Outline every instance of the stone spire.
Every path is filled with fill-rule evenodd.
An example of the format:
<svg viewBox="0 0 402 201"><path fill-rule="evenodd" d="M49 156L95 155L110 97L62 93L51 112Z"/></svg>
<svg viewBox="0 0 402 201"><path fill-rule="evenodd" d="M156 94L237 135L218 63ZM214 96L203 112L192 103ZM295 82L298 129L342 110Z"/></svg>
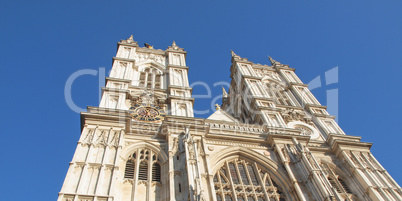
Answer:
<svg viewBox="0 0 402 201"><path fill-rule="evenodd" d="M228 95L224 87L222 85L222 96L223 98L227 98Z"/></svg>
<svg viewBox="0 0 402 201"><path fill-rule="evenodd" d="M184 49L179 47L179 45L178 47L175 41L173 41L171 46L169 46L167 50L180 51L184 51Z"/></svg>
<svg viewBox="0 0 402 201"><path fill-rule="evenodd" d="M139 45L138 44L135 40L134 42L133 35L131 35L128 39L119 41L122 43L123 43L135 45Z"/></svg>
<svg viewBox="0 0 402 201"><path fill-rule="evenodd" d="M281 65L281 63L273 59L272 57L268 56L268 57L270 61L272 66Z"/></svg>
<svg viewBox="0 0 402 201"><path fill-rule="evenodd" d="M126 40L129 41L133 42L134 40L133 39L133 35L132 35Z"/></svg>
<svg viewBox="0 0 402 201"><path fill-rule="evenodd" d="M232 60L235 59L233 60L244 61L248 61L248 59L247 58L243 58L235 53L234 52L233 50L229 50L231 51Z"/></svg>
<svg viewBox="0 0 402 201"><path fill-rule="evenodd" d="M239 56L235 54L233 50L229 50L231 51L231 55L232 57Z"/></svg>

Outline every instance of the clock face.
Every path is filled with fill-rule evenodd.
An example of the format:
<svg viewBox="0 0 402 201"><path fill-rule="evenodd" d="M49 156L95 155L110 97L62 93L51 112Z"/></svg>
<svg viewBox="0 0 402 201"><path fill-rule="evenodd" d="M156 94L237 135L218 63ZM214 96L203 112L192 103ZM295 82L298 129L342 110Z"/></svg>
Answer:
<svg viewBox="0 0 402 201"><path fill-rule="evenodd" d="M129 112L133 119L140 121L157 122L163 120L164 116L166 115L165 111L161 108L157 106L153 105L149 105L143 104L142 105L136 104L138 105L134 105L134 107L131 107Z"/></svg>

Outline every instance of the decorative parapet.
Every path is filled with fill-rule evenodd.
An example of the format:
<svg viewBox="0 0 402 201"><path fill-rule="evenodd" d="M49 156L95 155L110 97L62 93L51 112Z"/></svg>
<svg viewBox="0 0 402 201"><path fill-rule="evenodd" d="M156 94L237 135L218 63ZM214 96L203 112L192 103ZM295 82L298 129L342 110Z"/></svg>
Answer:
<svg viewBox="0 0 402 201"><path fill-rule="evenodd" d="M245 132L257 134L263 134L266 129L266 127L258 125L250 125L237 123L225 122L207 122L204 124L210 128L210 130L230 130L236 132L240 132L244 133Z"/></svg>

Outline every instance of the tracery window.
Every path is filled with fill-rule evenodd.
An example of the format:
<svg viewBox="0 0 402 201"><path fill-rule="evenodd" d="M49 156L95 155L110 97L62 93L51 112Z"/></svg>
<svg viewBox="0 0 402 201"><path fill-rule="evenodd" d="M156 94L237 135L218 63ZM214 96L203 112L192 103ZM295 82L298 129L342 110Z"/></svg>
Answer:
<svg viewBox="0 0 402 201"><path fill-rule="evenodd" d="M284 89L280 86L274 83L266 83L267 90L269 97L274 99L275 103L276 104L280 105L284 105L293 106L291 99L291 98L293 95L288 91Z"/></svg>
<svg viewBox="0 0 402 201"><path fill-rule="evenodd" d="M138 178L138 181L154 182L161 183L161 163L157 154L148 149L142 148L134 151L133 155L130 155L126 163L124 174L124 179L134 179ZM138 173L136 168L138 165ZM151 166L151 171L150 171L149 166Z"/></svg>
<svg viewBox="0 0 402 201"><path fill-rule="evenodd" d="M140 86L143 87L154 88L159 89L162 87L161 84L162 74L158 69L150 67L151 68L146 68L140 75Z"/></svg>
<svg viewBox="0 0 402 201"><path fill-rule="evenodd" d="M265 201L269 201L273 200L278 201L285 201L285 197L280 188L271 178L269 174L260 167L254 162L246 161L242 159L236 159L229 161L225 161L224 165L218 170L213 179L216 196L217 201Z"/></svg>

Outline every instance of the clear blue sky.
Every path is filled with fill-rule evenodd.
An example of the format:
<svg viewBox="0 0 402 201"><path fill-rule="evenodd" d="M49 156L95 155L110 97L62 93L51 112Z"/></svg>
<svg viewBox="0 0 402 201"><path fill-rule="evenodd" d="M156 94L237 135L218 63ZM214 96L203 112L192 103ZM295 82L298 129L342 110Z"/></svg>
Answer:
<svg viewBox="0 0 402 201"><path fill-rule="evenodd" d="M2 200L32 200L45 201L56 200L80 135L80 115L70 110L64 100L64 85L70 75L80 69L97 69L104 67L110 71L112 58L116 52L116 42L132 35L142 45L145 41L158 49L166 49L174 40L188 52L187 61L190 82L203 81L211 85L216 82L223 81L229 82L230 49L256 63L269 63L267 55L294 68L303 82L307 83L334 67L339 66L339 82L327 85L323 79L323 87L313 90L321 103L326 104L326 90L339 89L339 124L347 134L359 136L366 142L374 142L372 152L398 183L402 184L400 146L402 117L401 95L402 51L402 2L398 0L376 1L313 0L251 1L136 1L85 1L3 1L0 10L0 71L1 75L0 84L2 95L1 137L3 142L0 147ZM81 107L98 106L98 76L83 76L74 83L72 93L74 101ZM211 100L196 100L195 109L208 109ZM202 88L194 88L194 94L205 94ZM213 89L213 95L221 94L219 87Z"/></svg>

